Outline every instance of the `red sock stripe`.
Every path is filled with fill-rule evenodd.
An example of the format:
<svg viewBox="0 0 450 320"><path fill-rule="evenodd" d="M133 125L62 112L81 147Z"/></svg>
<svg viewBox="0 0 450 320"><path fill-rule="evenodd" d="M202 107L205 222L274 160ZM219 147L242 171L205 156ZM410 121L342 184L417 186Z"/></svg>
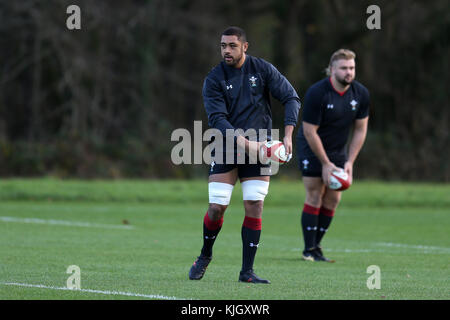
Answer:
<svg viewBox="0 0 450 320"><path fill-rule="evenodd" d="M320 214L322 214L329 217L333 217L335 212L335 210L331 210L324 207L321 207L320 210Z"/></svg>
<svg viewBox="0 0 450 320"><path fill-rule="evenodd" d="M262 219L254 218L246 216L245 217L243 222L243 226L253 230L261 230L262 228Z"/></svg>
<svg viewBox="0 0 450 320"><path fill-rule="evenodd" d="M220 220L214 221L209 218L208 212L206 212L204 219L204 223L207 229L211 230L212 231L216 230L222 226L223 222L223 215Z"/></svg>
<svg viewBox="0 0 450 320"><path fill-rule="evenodd" d="M318 208L311 206L307 204L304 204L303 212L314 215L318 215L320 211L320 208Z"/></svg>

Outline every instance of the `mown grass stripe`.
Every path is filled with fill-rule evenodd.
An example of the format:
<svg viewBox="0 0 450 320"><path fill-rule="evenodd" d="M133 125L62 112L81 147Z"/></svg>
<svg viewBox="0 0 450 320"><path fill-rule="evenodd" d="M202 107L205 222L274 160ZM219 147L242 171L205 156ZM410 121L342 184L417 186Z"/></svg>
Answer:
<svg viewBox="0 0 450 320"><path fill-rule="evenodd" d="M122 225L114 225L98 224L86 222L69 221L63 220L46 219L30 218L21 218L6 216L0 216L0 221L4 222L23 223L37 224L58 225L74 227L100 228L113 229L134 229L134 226Z"/></svg>

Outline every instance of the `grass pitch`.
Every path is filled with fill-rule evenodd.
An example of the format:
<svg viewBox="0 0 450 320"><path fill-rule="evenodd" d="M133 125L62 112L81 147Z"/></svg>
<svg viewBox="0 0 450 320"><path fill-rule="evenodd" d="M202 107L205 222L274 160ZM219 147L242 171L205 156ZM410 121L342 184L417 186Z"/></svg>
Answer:
<svg viewBox="0 0 450 320"><path fill-rule="evenodd" d="M271 285L249 285L237 281L241 263L241 246L240 231L244 215L240 185L236 185L230 205L225 215L224 224L214 247L214 257L202 281L188 281L188 271L202 245L202 222L208 201L206 181L64 181L50 179L12 180L0 181L0 299L201 299L224 300L247 299L291 299L450 299L450 186L442 184L416 184L365 182L357 181L344 195L329 231L323 241L324 253L338 262L333 264L305 262L300 259L303 244L300 223L304 194L301 181L273 180L265 204L261 242L255 261L255 273L272 281ZM370 275L366 269L373 264L380 267L382 288L369 290L366 284ZM80 266L80 290L66 290L69 265Z"/></svg>

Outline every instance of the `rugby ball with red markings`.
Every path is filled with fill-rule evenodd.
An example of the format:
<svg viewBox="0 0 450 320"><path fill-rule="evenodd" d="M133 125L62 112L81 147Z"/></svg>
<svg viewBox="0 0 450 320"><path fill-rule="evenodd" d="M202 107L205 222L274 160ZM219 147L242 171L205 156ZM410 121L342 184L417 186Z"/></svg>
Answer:
<svg viewBox="0 0 450 320"><path fill-rule="evenodd" d="M350 187L350 183L348 174L342 169L338 170L336 170L331 173L329 188L338 191L342 191L347 189Z"/></svg>
<svg viewBox="0 0 450 320"><path fill-rule="evenodd" d="M273 141L268 141L264 143L261 147L260 152L260 161L265 164L273 163L281 165L287 162L291 159L292 155L286 154L286 150L283 142L276 140L271 140Z"/></svg>

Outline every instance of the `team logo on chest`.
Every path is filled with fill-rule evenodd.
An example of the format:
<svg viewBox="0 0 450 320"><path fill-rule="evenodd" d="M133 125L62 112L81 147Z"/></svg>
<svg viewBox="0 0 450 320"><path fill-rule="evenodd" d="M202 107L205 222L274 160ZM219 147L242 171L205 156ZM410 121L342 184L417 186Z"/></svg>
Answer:
<svg viewBox="0 0 450 320"><path fill-rule="evenodd" d="M257 80L259 79L253 76L249 78L250 83L251 87L255 87L257 86L256 81Z"/></svg>
<svg viewBox="0 0 450 320"><path fill-rule="evenodd" d="M356 105L357 107L358 102L353 99L350 103L350 104L352 107L352 111L355 111L356 109Z"/></svg>

